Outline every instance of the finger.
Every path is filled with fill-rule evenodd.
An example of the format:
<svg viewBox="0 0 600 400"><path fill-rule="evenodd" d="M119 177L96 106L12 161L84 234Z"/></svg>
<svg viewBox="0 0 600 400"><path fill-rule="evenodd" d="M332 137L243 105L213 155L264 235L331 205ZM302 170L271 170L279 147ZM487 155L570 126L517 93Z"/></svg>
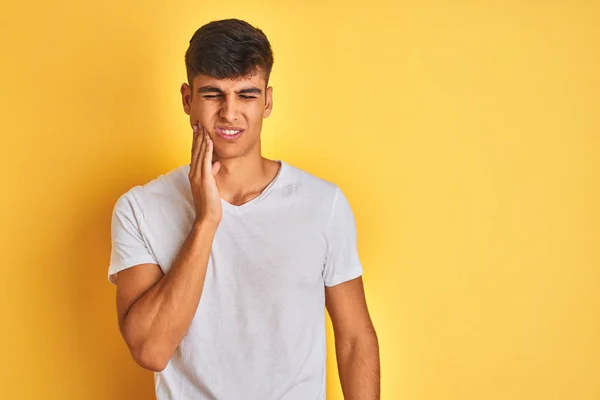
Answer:
<svg viewBox="0 0 600 400"><path fill-rule="evenodd" d="M201 157L202 153L203 139L203 129L201 125L197 121L196 146L196 147L194 155L194 169L192 172L193 176L199 174L199 164Z"/></svg>
<svg viewBox="0 0 600 400"><path fill-rule="evenodd" d="M193 130L193 136L190 156L191 156L190 168L190 172L193 172L195 167L195 163L197 156L197 152L199 147L197 137L198 139L198 130L196 125L195 124L192 126Z"/></svg>
<svg viewBox="0 0 600 400"><path fill-rule="evenodd" d="M212 140L208 136L207 143L207 144L203 161L204 167L203 173L207 176L211 175L212 171L212 167L213 147L214 145Z"/></svg>
<svg viewBox="0 0 600 400"><path fill-rule="evenodd" d="M196 173L198 156L201 147L201 143L200 128L198 124L194 124L194 136L192 150L192 156L190 168L190 174L193 175Z"/></svg>
<svg viewBox="0 0 600 400"><path fill-rule="evenodd" d="M207 136L203 127L199 126L199 131L200 147L197 155L195 173L199 176L197 177L202 177L202 170L204 155L206 147L206 138Z"/></svg>

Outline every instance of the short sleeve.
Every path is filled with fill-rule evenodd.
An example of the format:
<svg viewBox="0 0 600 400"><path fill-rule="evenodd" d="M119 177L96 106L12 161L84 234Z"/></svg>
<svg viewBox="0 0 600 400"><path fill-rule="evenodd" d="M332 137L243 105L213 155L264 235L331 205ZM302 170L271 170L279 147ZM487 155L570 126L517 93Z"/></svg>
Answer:
<svg viewBox="0 0 600 400"><path fill-rule="evenodd" d="M132 197L131 190L121 196L117 201L113 209L111 224L111 247L110 263L108 271L108 281L116 285L115 274L123 270L139 264L150 263L158 264L154 257L150 252L143 239L140 228L140 222L143 217L141 211Z"/></svg>
<svg viewBox="0 0 600 400"><path fill-rule="evenodd" d="M349 203L343 192L337 186L332 208L326 231L327 243L327 254L323 272L323 278L326 286L333 286L358 277L362 275L363 271L361 263L358 255L357 244L357 236L355 220L353 212Z"/></svg>

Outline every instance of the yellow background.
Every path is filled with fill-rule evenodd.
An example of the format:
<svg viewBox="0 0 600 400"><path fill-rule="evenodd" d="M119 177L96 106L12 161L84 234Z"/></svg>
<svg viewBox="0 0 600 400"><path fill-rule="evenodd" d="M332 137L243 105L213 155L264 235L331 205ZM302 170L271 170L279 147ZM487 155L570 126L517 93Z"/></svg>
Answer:
<svg viewBox="0 0 600 400"><path fill-rule="evenodd" d="M110 214L118 195L188 161L191 135L178 90L185 77L184 54L193 31L210 20L239 17L263 29L274 48L274 109L263 129L264 156L283 160L341 185L354 209L369 306L381 342L382 398L389 400L587 400L600 399L600 188L600 46L600 3L579 1L339 1L309 2L243 1L25 2L4 0L0 10L1 210L2 275L0 286L1 397L7 399L152 399L152 374L135 365L117 330L114 289L106 279L110 248ZM329 326L328 399L342 399Z"/></svg>

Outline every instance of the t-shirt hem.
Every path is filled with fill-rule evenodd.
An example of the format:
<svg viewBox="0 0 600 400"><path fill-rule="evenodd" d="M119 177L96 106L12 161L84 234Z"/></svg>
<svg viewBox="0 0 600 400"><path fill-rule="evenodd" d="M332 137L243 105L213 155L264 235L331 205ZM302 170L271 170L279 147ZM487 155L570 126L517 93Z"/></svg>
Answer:
<svg viewBox="0 0 600 400"><path fill-rule="evenodd" d="M115 273L116 274L121 271L132 267L136 265L149 263L153 264L157 264L153 257L148 255L143 256L131 257L122 261L117 264L112 264L109 266L108 277L108 281L114 285L116 285Z"/></svg>
<svg viewBox="0 0 600 400"><path fill-rule="evenodd" d="M325 286L330 287L334 286L353 279L357 278L363 274L363 270L361 265L358 265L346 272L346 273L335 275L332 279L325 281Z"/></svg>

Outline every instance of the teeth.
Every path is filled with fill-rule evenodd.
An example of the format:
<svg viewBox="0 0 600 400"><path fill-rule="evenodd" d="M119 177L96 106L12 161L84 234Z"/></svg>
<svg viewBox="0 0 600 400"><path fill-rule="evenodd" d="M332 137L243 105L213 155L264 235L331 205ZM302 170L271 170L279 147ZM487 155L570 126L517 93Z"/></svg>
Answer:
<svg viewBox="0 0 600 400"><path fill-rule="evenodd" d="M240 132L239 130L222 130L222 132L228 135L234 135Z"/></svg>

